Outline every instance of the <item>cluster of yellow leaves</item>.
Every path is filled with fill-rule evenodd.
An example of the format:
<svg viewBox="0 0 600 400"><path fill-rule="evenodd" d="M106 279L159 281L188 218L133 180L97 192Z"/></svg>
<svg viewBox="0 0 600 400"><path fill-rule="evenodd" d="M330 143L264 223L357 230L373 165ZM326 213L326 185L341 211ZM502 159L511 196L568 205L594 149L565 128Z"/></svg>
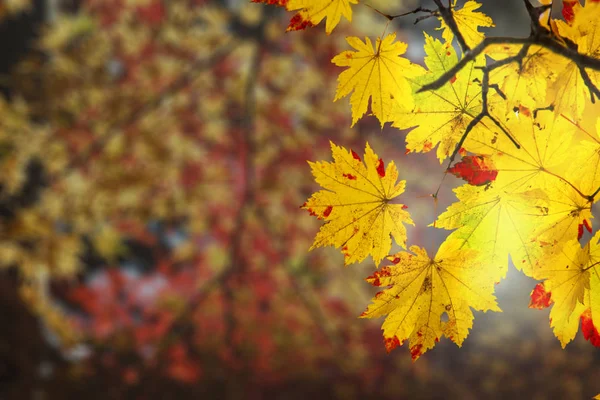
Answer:
<svg viewBox="0 0 600 400"><path fill-rule="evenodd" d="M585 325L585 336L596 345L600 344L600 336L590 339L590 333L600 330L600 291L597 268L600 264L599 233L586 244L585 230L592 232L592 206L600 197L600 120L588 87L582 77L582 70L597 87L600 75L593 69L581 70L575 62L537 46L529 46L521 63L507 63L489 73L492 87L487 94L487 114L483 115L482 79L487 55L498 61L518 54L523 45L490 45L484 54L469 63L437 90L420 92L420 88L438 78L461 60L452 46L454 35L442 20L443 42L425 34L425 70L401 57L406 51L406 43L396 42L393 34L377 40L374 47L370 39L346 38L355 51L346 51L333 58L332 62L347 69L340 74L335 100L352 93L350 100L354 125L366 112L370 101L371 111L382 125L387 122L400 129L414 128L406 136L407 152L428 152L437 147L437 156L441 163L461 144L460 155L475 154L494 170L493 178L480 182L466 177L469 183L455 189L458 200L437 217L433 226L452 231L433 259L417 245L387 258L393 265L384 267L367 280L374 285L389 287L376 295L363 317L387 316L382 328L388 351L409 339L413 360L432 347L444 335L460 346L466 337L473 321L471 309L500 311L493 296L494 286L505 276L510 258L527 276L543 280L554 306L551 313L551 325L563 346L576 335L580 318ZM398 240L396 233L382 222L375 225L358 223L360 216L387 204L387 198L370 191L369 209L347 207L361 197L346 188L348 181L343 178L359 165L346 151L333 146L335 163L311 164L318 184L329 190L315 193L308 209L326 222L312 247L331 245L343 248L345 264L361 261L370 253L377 266L389 249L390 233ZM599 23L600 3L587 1L585 6L575 4L573 20L552 20L549 28L561 44L573 43L580 53L593 57L600 57ZM475 46L485 37L478 28L494 26L492 19L477 11L481 4L468 0L459 8L454 0L451 12L469 48ZM363 187L379 185L379 176L365 173ZM322 171L330 171L330 178L324 180Z"/></svg>
<svg viewBox="0 0 600 400"><path fill-rule="evenodd" d="M574 338L579 328L579 319L586 318L598 321L600 316L600 233L597 233L583 248L578 240L570 240L562 246L553 246L546 260L535 267L534 274L535 279L544 279L544 287L546 291L551 293L551 299L554 303L550 315L551 325L556 336L560 341L563 347Z"/></svg>

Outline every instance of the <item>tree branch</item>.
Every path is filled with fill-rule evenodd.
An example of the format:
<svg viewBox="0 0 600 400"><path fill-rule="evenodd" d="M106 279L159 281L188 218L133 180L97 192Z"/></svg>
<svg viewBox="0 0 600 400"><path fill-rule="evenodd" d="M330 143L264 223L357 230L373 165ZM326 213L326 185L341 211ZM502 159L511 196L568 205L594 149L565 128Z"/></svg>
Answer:
<svg viewBox="0 0 600 400"><path fill-rule="evenodd" d="M467 137L474 127L486 117L490 119L508 138L515 146L516 148L520 149L520 145L496 118L491 115L489 111L489 103L488 99L489 91L491 87L495 89L499 92L501 97L505 97L496 85L490 85L489 80L489 74L494 70L505 65L515 62L521 64L523 59L527 53L530 45L524 45L517 55L498 61L488 66L479 68L483 71L481 98L482 96L482 108L479 114L470 122L461 138L457 144L449 160L448 169L450 168L456 156L462 147Z"/></svg>
<svg viewBox="0 0 600 400"><path fill-rule="evenodd" d="M439 12L444 22L449 28L455 36L464 54L471 50L470 49L465 40L457 25L451 10L450 0L447 8L443 5L441 0L433 0L438 7Z"/></svg>
<svg viewBox="0 0 600 400"><path fill-rule="evenodd" d="M377 13L381 15L390 21L394 20L394 19L414 14L421 13L419 12L429 13L430 15L419 17L415 22L415 24L421 20L438 14L436 10L427 9L422 7L419 7L411 11L395 15L391 15L383 12L377 9L370 5L365 3L366 6L370 8Z"/></svg>
<svg viewBox="0 0 600 400"><path fill-rule="evenodd" d="M462 59L453 67L437 79L418 90L417 93L426 91L439 89L466 66L470 62L482 54L485 49L492 45L508 45L515 44L520 45L539 46L570 60L577 64L581 68L588 68L593 70L600 71L600 59L599 59L580 53L576 50L571 49L558 42L553 38L547 36L537 35L521 38L509 37L487 37L477 46L464 55Z"/></svg>

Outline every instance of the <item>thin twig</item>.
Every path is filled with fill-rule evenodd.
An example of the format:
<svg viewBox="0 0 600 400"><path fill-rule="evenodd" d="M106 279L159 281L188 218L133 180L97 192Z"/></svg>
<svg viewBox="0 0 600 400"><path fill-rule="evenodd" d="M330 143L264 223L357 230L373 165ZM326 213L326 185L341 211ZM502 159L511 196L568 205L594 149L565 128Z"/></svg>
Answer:
<svg viewBox="0 0 600 400"><path fill-rule="evenodd" d="M593 202L597 194L600 193L600 186L593 194L589 196L590 201Z"/></svg>
<svg viewBox="0 0 600 400"><path fill-rule="evenodd" d="M460 31L456 22L453 15L450 5L447 7L443 5L441 0L433 0L438 7L439 12L444 22L449 28L457 39L458 42L463 52L466 53L470 51L470 48L465 41L464 37Z"/></svg>
<svg viewBox="0 0 600 400"><path fill-rule="evenodd" d="M395 15L393 15L387 14L377 9L370 5L365 3L366 6L370 8L377 13L383 16L390 21L394 20L394 19L422 12L432 14L429 16L436 14L437 12L436 10L432 10L421 7L419 7L411 11Z"/></svg>

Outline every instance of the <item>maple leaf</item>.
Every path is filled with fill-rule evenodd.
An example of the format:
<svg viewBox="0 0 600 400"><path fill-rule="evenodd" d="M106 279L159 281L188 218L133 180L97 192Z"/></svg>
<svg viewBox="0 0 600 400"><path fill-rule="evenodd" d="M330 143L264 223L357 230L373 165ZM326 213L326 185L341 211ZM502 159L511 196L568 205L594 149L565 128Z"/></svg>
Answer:
<svg viewBox="0 0 600 400"><path fill-rule="evenodd" d="M546 204L541 206L542 218L537 218L532 236L542 240L554 243L581 236L583 227L590 229L592 220L590 195L600 182L596 167L600 156L594 152L600 147L585 142L574 150L572 144L574 128L570 121L563 118L555 119L551 112L538 112L535 118L529 110L522 108L518 114L510 114L503 122L507 131L520 133L516 141L520 144L520 149L514 148L506 137L502 136L493 139L472 137L471 146L481 152L495 155L493 159L499 174L494 185L502 188L508 193L541 190ZM526 259L529 266L530 257Z"/></svg>
<svg viewBox="0 0 600 400"><path fill-rule="evenodd" d="M600 256L600 231L583 248L577 240L569 241L559 248L555 247L549 255L535 265L533 278L538 279L544 279L544 288L551 293L551 299L554 304L550 313L550 324L553 329L563 348L574 338L577 332L580 319L585 323L596 329L600 326ZM591 337L590 326L586 329Z"/></svg>
<svg viewBox="0 0 600 400"><path fill-rule="evenodd" d="M536 248L530 241L531 233L545 215L547 204L544 194L541 190L518 192L510 192L494 186L490 187L479 187L466 184L454 190L458 199L456 203L452 204L436 220L434 227L455 230L449 237L463 241L464 248L479 249L488 266L488 273L498 281L504 278L507 270L509 254L513 255L513 259L517 268L529 271L533 262L537 257Z"/></svg>
<svg viewBox="0 0 600 400"><path fill-rule="evenodd" d="M500 268L505 274L509 252L517 268L530 275L533 263L547 250L534 244L530 238L538 237L552 243L576 237L579 224L591 218L589 201L564 177L558 174L566 169L573 130L565 120L554 120L552 112L538 113L536 120L529 112L508 116L503 122L507 130L520 132L517 141L520 145L520 150L513 146L505 136L481 139L477 136L471 137L471 148L476 148L481 153L493 155L493 161L498 174L491 187L474 188L470 185L455 189L459 201L448 208L437 220L436 227L458 230L452 236L465 240L465 246L485 250L491 265Z"/></svg>
<svg viewBox="0 0 600 400"><path fill-rule="evenodd" d="M446 240L440 247L435 257L431 259L425 250L417 246L410 246L410 252L403 251L388 257L395 265L384 267L366 280L375 286L390 286L377 294L361 317L370 318L387 316L382 326L387 349L390 351L408 339L413 360L415 360L427 350L433 348L442 336L446 336L460 347L471 329L474 317L471 308L480 311L499 311L494 294L494 281L479 258L476 250L463 248L460 241ZM448 320L441 320L445 314Z"/></svg>
<svg viewBox="0 0 600 400"><path fill-rule="evenodd" d="M334 162L323 162L309 163L316 181L325 189L313 194L302 207L325 222L316 236L311 249L330 245L343 248L345 266L363 260L371 254L377 266L389 252L392 244L391 237L403 248L406 244L406 231L403 224L414 224L403 204L391 203L394 199L404 192L405 180L397 182L398 172L394 163L390 162L385 169L383 159L377 157L367 142L364 157L364 163L354 151L348 151L331 143Z"/></svg>
<svg viewBox="0 0 600 400"><path fill-rule="evenodd" d="M352 22L352 13L351 4L358 4L358 0L250 0L254 3L261 3L283 7L290 11L295 11L299 10L291 19L287 31L294 31L303 30L317 25L324 19L326 19L326 33L329 35L338 24L343 16L349 21Z"/></svg>
<svg viewBox="0 0 600 400"><path fill-rule="evenodd" d="M555 65L557 56L545 48L538 46L531 46L528 50L521 63L508 63L493 70L490 77L491 82L498 83L501 90L506 96L506 100L511 108L522 106L531 110L548 106L547 95L548 84L556 78ZM521 51L522 45L492 45L484 52L497 61L516 56Z"/></svg>
<svg viewBox="0 0 600 400"><path fill-rule="evenodd" d="M590 83L597 88L600 83L600 75L597 71L589 69L581 69L577 62L560 57L554 57L555 68L558 72L552 87L555 92L555 111L557 115L564 113L576 117L581 117L590 96L590 90L581 73L587 74ZM573 18L570 24L560 21L556 22L560 36L572 42L579 53L596 58L600 57L600 39L597 22L600 18L600 3L588 1L579 11L574 11ZM572 9L580 8L577 1L577 7Z"/></svg>
<svg viewBox="0 0 600 400"><path fill-rule="evenodd" d="M479 113L482 107L481 94L481 87L473 81L482 79L482 74L479 68L485 65L485 58L479 58L474 62L470 63L440 89L414 94L415 105L413 109L397 109L393 116L394 121L393 126L403 130L417 126L406 135L407 150L415 152L427 152L439 145L437 152L437 157L441 162L452 154L456 146L469 124ZM428 69L428 73L412 81L415 90L436 79L451 68L459 61L454 49L449 42L443 43L425 33L425 63ZM471 134L478 133L492 137L493 133L482 122L473 127ZM464 147L469 150L470 141L468 137Z"/></svg>
<svg viewBox="0 0 600 400"><path fill-rule="evenodd" d="M483 39L485 35L477 29L481 27L495 27L492 19L482 12L474 11L481 7L480 3L471 0L467 1L461 9L456 10L456 0L452 1L452 14L459 30L463 36L467 45L472 48L480 43ZM451 43L454 37L454 34L441 17L438 17L441 23L441 27L435 29L439 30L443 30L442 37L446 42Z"/></svg>
<svg viewBox="0 0 600 400"><path fill-rule="evenodd" d="M400 56L406 52L407 44L402 42L395 42L396 34L389 34L382 40L378 38L374 47L370 39L365 37L365 43L356 37L347 37L347 42L357 51L344 51L333 58L332 62L338 66L349 68L339 75L337 90L334 101L342 98L353 92L350 100L352 111L352 126L365 114L371 99L371 109L382 125L386 122L391 121L391 114L396 107L413 108L412 90L407 79L413 78L425 72L421 67Z"/></svg>
<svg viewBox="0 0 600 400"><path fill-rule="evenodd" d="M359 0L288 0L285 5L287 10L292 11L297 10L301 10L291 19L290 24L287 30L300 30L312 26L318 25L322 20L326 18L326 33L330 34L340 21L343 15L348 21L352 21L352 12L350 4L357 4Z"/></svg>

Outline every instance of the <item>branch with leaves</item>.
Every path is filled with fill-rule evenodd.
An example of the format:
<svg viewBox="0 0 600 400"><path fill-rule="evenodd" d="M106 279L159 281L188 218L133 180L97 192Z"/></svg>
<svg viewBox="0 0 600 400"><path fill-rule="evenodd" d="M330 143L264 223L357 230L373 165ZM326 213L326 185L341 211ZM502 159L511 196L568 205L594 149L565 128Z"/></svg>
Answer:
<svg viewBox="0 0 600 400"><path fill-rule="evenodd" d="M450 160L445 171L465 180L466 184L454 190L458 200L435 218L434 227L451 231L434 257L418 245L391 255L392 243L407 249L404 224L413 222L397 199L406 184L393 162L386 166L367 143L364 155L332 144L333 161L310 164L317 183L325 189L314 194L302 207L324 222L312 248L331 245L342 249L345 264L363 261L370 254L377 267L384 258L390 262L367 279L372 285L388 287L376 295L363 317L387 316L382 328L388 351L408 340L415 360L444 336L461 346L474 321L471 309L500 311L493 295L494 287L506 274L509 256L517 268L532 278L545 280L544 287L553 303L551 325L563 346L574 338L580 319L586 323L585 336L594 344L599 343L600 311L594 299L600 292L596 286L599 233L590 239L585 230L592 234L592 207L600 190L600 125L598 104L600 79L600 1L563 1L563 19L552 18L552 0L542 0L540 7L523 0L523 10L530 19L530 34L526 37L488 37L479 30L495 26L491 18L478 10L481 4L475 1L433 0L434 8L419 7L409 12L393 13L373 10L390 22L398 18L424 13L416 22L433 16L440 21L443 41L425 34L425 69L403 58L408 45L397 41L394 33L375 39L346 38L354 50L341 52L331 62L346 69L340 74L335 100L350 96L353 125L369 111L384 126L387 122L400 129L411 129L406 136L407 153L437 151L438 161ZM326 16L328 35L343 16L352 21L349 0L310 0L298 15L306 27L316 25ZM460 55L454 50L453 41L458 44ZM439 189L432 197L437 201Z"/></svg>

